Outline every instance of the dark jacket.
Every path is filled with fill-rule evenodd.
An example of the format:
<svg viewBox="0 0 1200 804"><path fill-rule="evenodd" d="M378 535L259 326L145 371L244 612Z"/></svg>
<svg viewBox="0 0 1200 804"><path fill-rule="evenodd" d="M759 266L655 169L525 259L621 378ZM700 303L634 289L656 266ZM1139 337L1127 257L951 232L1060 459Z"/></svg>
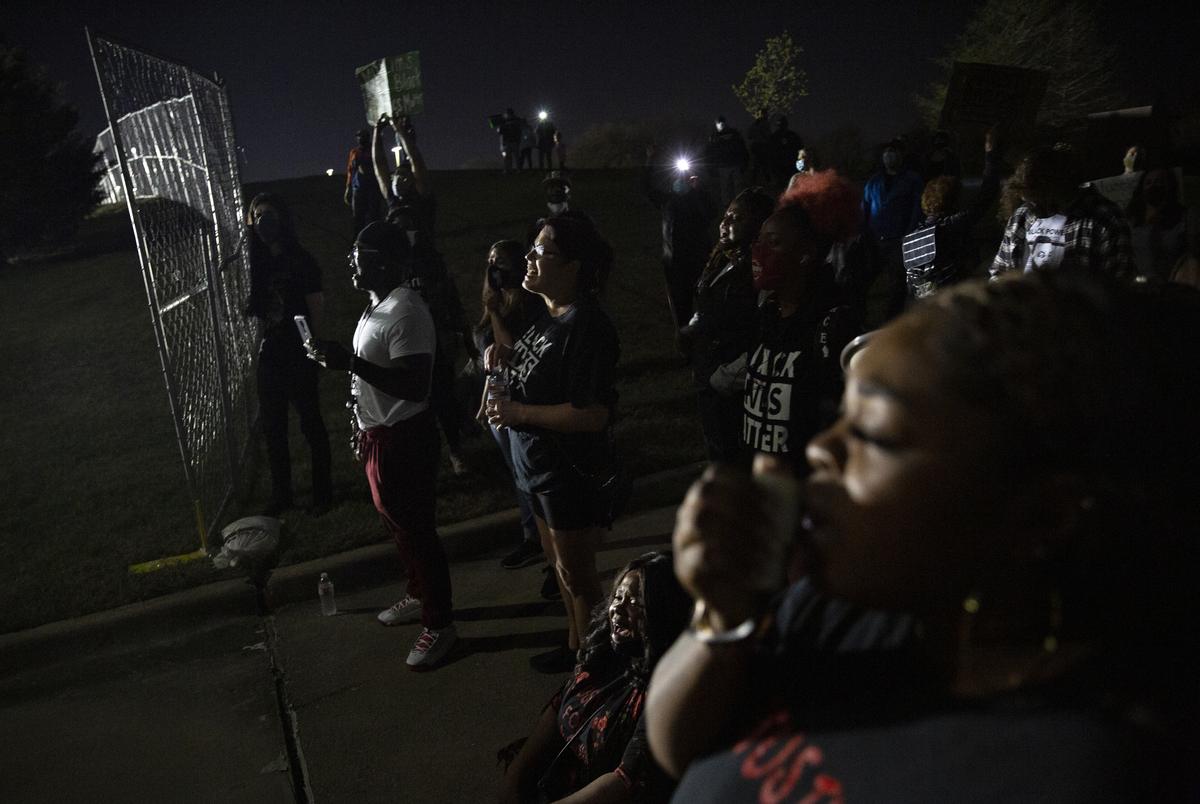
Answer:
<svg viewBox="0 0 1200 804"><path fill-rule="evenodd" d="M693 318L681 333L689 347L694 380L698 387L707 388L713 372L720 366L731 362L747 352L758 331L757 293L752 282L750 253L748 249L732 256L716 255L702 273L696 285Z"/></svg>
<svg viewBox="0 0 1200 804"><path fill-rule="evenodd" d="M998 197L1000 188L997 162L990 153L986 156L983 179L976 197L965 209L952 213L926 217L904 240L903 254L909 295L914 298L922 298L965 277L977 261L978 253L973 237L973 228Z"/></svg>

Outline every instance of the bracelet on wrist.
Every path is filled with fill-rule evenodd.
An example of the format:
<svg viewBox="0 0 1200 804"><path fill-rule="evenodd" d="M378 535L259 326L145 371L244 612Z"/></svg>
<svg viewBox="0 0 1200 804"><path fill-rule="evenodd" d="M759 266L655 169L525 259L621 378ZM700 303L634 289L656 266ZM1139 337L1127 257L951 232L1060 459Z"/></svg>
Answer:
<svg viewBox="0 0 1200 804"><path fill-rule="evenodd" d="M688 631L695 640L707 644L730 644L743 642L755 636L760 635L762 628L766 621L758 617L751 616L732 629L724 630L715 630L711 624L709 609L703 601L698 601L695 607L694 614Z"/></svg>

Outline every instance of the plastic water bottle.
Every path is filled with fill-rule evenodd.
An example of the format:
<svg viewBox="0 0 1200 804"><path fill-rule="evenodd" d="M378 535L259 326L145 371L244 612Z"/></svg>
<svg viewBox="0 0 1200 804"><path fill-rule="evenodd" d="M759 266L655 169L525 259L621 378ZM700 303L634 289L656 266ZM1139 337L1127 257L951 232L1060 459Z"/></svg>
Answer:
<svg viewBox="0 0 1200 804"><path fill-rule="evenodd" d="M335 597L334 585L329 578L328 573L322 572L318 584L318 591L321 607L321 612L323 616L331 616L337 614L337 607Z"/></svg>
<svg viewBox="0 0 1200 804"><path fill-rule="evenodd" d="M510 392L508 379L501 371L497 371L488 374L486 382L487 384L487 401L508 401L510 398Z"/></svg>

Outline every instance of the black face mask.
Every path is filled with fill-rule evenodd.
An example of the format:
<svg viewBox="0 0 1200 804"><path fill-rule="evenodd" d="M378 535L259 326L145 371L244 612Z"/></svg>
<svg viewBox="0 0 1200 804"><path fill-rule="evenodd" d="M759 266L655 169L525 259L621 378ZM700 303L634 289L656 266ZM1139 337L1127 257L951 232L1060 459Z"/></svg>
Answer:
<svg viewBox="0 0 1200 804"><path fill-rule="evenodd" d="M268 213L260 216L254 221L254 228L260 239L264 242L269 244L277 241L281 235L281 223L279 217L274 214Z"/></svg>
<svg viewBox="0 0 1200 804"><path fill-rule="evenodd" d="M514 272L504 272L497 264L489 264L487 268L487 278L488 284L494 291L498 291L520 287L521 283L521 277Z"/></svg>

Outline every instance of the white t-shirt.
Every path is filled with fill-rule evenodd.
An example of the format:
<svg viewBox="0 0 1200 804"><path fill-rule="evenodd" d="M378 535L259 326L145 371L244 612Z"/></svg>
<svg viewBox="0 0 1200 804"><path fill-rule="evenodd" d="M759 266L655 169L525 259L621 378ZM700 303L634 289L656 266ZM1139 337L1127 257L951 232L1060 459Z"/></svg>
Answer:
<svg viewBox="0 0 1200 804"><path fill-rule="evenodd" d="M1026 233L1026 259L1024 267L1025 272L1047 268L1055 268L1061 265L1066 248L1065 229L1067 220L1065 215L1057 215L1052 217L1036 219L1030 225Z"/></svg>
<svg viewBox="0 0 1200 804"><path fill-rule="evenodd" d="M353 341L354 351L359 358L381 366L392 367L400 357L422 354L433 355L436 347L436 337L433 319L425 302L417 291L409 287L402 286L395 289L374 308L363 314L356 327ZM392 425L423 412L429 405L428 398L419 402L398 399L383 392L356 375L352 375L352 393L357 399L357 418L362 429ZM432 360L430 360L430 378L432 382Z"/></svg>

